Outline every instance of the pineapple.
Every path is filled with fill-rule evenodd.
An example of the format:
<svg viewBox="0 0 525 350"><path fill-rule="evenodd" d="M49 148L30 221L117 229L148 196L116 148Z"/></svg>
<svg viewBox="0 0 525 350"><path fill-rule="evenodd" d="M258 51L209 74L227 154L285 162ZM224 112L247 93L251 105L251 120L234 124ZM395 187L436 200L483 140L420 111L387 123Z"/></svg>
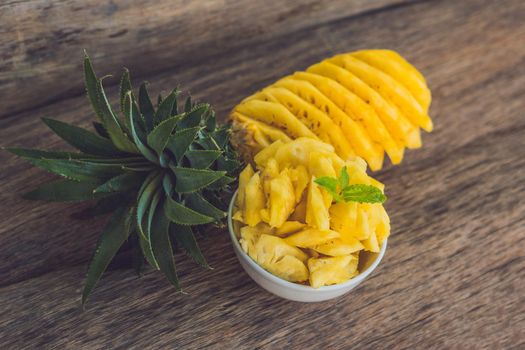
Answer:
<svg viewBox="0 0 525 350"><path fill-rule="evenodd" d="M405 148L421 148L420 129L431 132L434 126L428 114L431 99L431 95L424 78L415 68L397 53L387 50L363 50L338 55L308 67L305 72L297 72L280 80L245 99L232 110L231 117L234 129L239 131L234 136L235 144L241 153L247 155L248 159L274 141L280 140L286 143L290 139L305 137L317 142L322 141L333 146L337 155L345 161L356 155L365 159L373 171L381 169L385 152L395 165L401 162Z"/></svg>
<svg viewBox="0 0 525 350"><path fill-rule="evenodd" d="M85 83L88 97L99 120L95 125L96 133L52 119L43 120L58 136L81 152L51 152L10 147L8 151L28 160L34 165L59 175L63 178L44 185L24 195L27 199L58 201L98 200L91 213L112 213L101 235L89 267L82 295L83 305L108 265L124 242L129 241L138 253L137 261L140 266L145 259L151 266L161 271L175 288L180 290L173 254L174 243L204 267L208 267L193 235L192 226L219 222L225 217L222 195L231 191L229 186L234 180L239 163L229 144L230 128L217 125L214 112L207 103L195 104L189 96L183 105L178 104L179 89L174 89L165 99L159 96L157 107L151 102L145 82L141 85L137 97L132 90L129 72L125 70L121 80L120 93L120 110L123 118L110 105L104 91L102 79L96 76L87 53L84 60ZM248 170L243 176L243 186L249 187L245 180L252 177Z"/></svg>

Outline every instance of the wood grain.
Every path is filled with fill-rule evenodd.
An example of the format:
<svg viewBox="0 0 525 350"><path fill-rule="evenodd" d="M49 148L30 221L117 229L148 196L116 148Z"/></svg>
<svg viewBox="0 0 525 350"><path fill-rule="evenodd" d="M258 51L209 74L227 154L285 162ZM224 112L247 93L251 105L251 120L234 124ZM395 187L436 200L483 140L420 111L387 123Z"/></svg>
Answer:
<svg viewBox="0 0 525 350"><path fill-rule="evenodd" d="M194 91L197 97L210 101L222 116L241 98L281 76L335 53L366 47L384 47L396 49L423 71L432 89L434 101L431 110L436 126L434 133L424 136L424 148L408 152L402 165L385 169L374 175L387 184L387 207L394 227L386 257L376 272L358 290L336 300L319 304L299 304L279 299L258 288L240 268L224 231L213 231L200 241L214 271L202 270L178 254L182 283L189 295L175 294L159 273L149 272L140 280L128 269L126 255L121 256L104 277L85 313L79 309L79 297L86 265L102 222L79 222L67 218L78 206L21 201L16 194L50 177L7 154L1 152L0 199L3 222L0 233L0 348L236 348L323 348L336 349L359 348L473 348L478 349L523 348L525 344L525 253L525 99L525 6L524 2L440 1L386 7L357 17L349 16L287 32L283 28L267 40L239 47L233 56L227 49L208 59L170 66L148 77L156 89L168 89L180 82ZM73 97L0 120L1 144L56 148L62 145L37 119L47 115L86 126L92 118L85 97ZM104 65L101 60L95 68L101 73L112 71L114 62Z"/></svg>
<svg viewBox="0 0 525 350"><path fill-rule="evenodd" d="M81 94L83 90L82 81L69 79L81 69L82 49L91 52L95 63L103 62L108 74L118 74L123 64L140 76L148 77L166 69L200 62L205 64L214 55L228 52L233 55L239 48L256 44L274 37L324 23L374 10L388 4L408 2L400 0L316 1L310 0L288 1L225 1L117 0L108 1L94 0L23 0L0 3L0 95L3 99L0 117L23 111L71 96ZM107 82L114 84L119 80L114 79Z"/></svg>

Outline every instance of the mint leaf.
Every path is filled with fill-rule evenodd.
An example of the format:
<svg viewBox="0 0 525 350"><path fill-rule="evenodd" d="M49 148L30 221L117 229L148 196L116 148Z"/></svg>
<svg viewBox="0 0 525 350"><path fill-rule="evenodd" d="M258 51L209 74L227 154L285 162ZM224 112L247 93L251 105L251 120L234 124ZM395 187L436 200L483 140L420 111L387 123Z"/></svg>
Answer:
<svg viewBox="0 0 525 350"><path fill-rule="evenodd" d="M332 195L337 194L337 188L338 182L336 178L328 177L329 176L324 176L316 179L313 181L317 184L329 191Z"/></svg>
<svg viewBox="0 0 525 350"><path fill-rule="evenodd" d="M342 191L342 195L343 199L347 202L352 201L362 203L382 203L386 201L386 196L382 193L380 189L374 186L361 184L356 184L345 187Z"/></svg>
<svg viewBox="0 0 525 350"><path fill-rule="evenodd" d="M342 189L346 188L349 184L349 177L346 166L343 166L340 173L339 182L340 188Z"/></svg>

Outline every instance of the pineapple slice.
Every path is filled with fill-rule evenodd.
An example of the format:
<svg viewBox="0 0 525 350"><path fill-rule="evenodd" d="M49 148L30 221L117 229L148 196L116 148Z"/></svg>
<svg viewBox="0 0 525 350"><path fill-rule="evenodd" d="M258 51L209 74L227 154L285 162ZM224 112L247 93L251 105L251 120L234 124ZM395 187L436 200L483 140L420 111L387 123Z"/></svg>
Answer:
<svg viewBox="0 0 525 350"><path fill-rule="evenodd" d="M254 227L243 226L240 231L241 236L239 242L242 248L248 255L253 257L256 254L255 245L258 239L261 234L259 230Z"/></svg>
<svg viewBox="0 0 525 350"><path fill-rule="evenodd" d="M269 202L270 218L269 223L271 227L281 227L288 218L294 209L295 201L295 196L294 189L286 168L276 177L270 181L270 191Z"/></svg>
<svg viewBox="0 0 525 350"><path fill-rule="evenodd" d="M301 282L308 279L308 271L305 265L308 256L299 249L288 244L281 238L265 234L261 234L255 245L255 254L249 254L256 262L271 273L279 277L292 282Z"/></svg>
<svg viewBox="0 0 525 350"><path fill-rule="evenodd" d="M249 181L254 174L253 168L248 164L239 175L239 183L237 196L235 205L237 209L243 208L245 204L245 194L246 186ZM243 222L242 212L241 210L237 210L233 216L234 220Z"/></svg>
<svg viewBox="0 0 525 350"><path fill-rule="evenodd" d="M361 250L365 248L361 242L354 238L349 238L348 240L336 239L330 241L326 243L313 247L314 250L322 254L330 256L343 256L351 254Z"/></svg>
<svg viewBox="0 0 525 350"><path fill-rule="evenodd" d="M328 208L325 203L325 199L320 189L312 178L310 182L307 198L306 213L306 222L309 226L317 228L321 230L329 230L330 226L330 221L329 212Z"/></svg>
<svg viewBox="0 0 525 350"><path fill-rule="evenodd" d="M282 237L299 231L303 229L306 225L305 224L298 221L285 221L280 227L276 228L275 233L277 235Z"/></svg>
<svg viewBox="0 0 525 350"><path fill-rule="evenodd" d="M246 204L244 207L243 218L245 223L250 226L254 226L258 224L261 220L260 211L265 208L265 196L263 190L260 176L258 171L251 178L246 185L244 199Z"/></svg>
<svg viewBox="0 0 525 350"><path fill-rule="evenodd" d="M323 286L342 283L347 281L351 278L358 274L357 270L358 260L355 256L351 255L344 256L323 258L310 258L308 261L308 266L310 273L310 284L314 289Z"/></svg>
<svg viewBox="0 0 525 350"><path fill-rule="evenodd" d="M258 168L266 168L267 166L268 161L274 157L277 150L281 148L284 144L282 141L278 140L267 147L263 149L255 155L254 160L254 161Z"/></svg>
<svg viewBox="0 0 525 350"><path fill-rule="evenodd" d="M330 227L334 230L340 232L343 237L352 236L351 232L355 231L356 224L357 220L357 202L340 202L332 205L329 210L330 218Z"/></svg>
<svg viewBox="0 0 525 350"><path fill-rule="evenodd" d="M390 231L390 220L383 205L382 204L379 208L379 214L381 218L376 228L376 233L379 244L382 244L385 239L389 237Z"/></svg>
<svg viewBox="0 0 525 350"><path fill-rule="evenodd" d="M300 202L303 196L303 194L310 181L310 176L306 168L302 165L299 165L293 168L290 168L289 175L291 179L294 189L296 203Z"/></svg>
<svg viewBox="0 0 525 350"><path fill-rule="evenodd" d="M284 239L288 244L302 248L309 248L323 244L333 239L341 237L338 232L331 230L321 230L313 228L309 228L296 233L291 235Z"/></svg>
<svg viewBox="0 0 525 350"><path fill-rule="evenodd" d="M316 151L321 153L328 157L331 157L335 155L334 147L326 143L314 139L302 137L284 145L285 146L279 148L275 154L275 158L279 164L281 168L308 164L309 156L311 152Z"/></svg>
<svg viewBox="0 0 525 350"><path fill-rule="evenodd" d="M336 177L336 173L334 169L332 159L324 157L320 152L314 152L316 151L310 153L308 165L308 168L311 175L316 178L324 176ZM333 200L332 195L327 191L323 188L320 189L323 199L324 207L329 208Z"/></svg>

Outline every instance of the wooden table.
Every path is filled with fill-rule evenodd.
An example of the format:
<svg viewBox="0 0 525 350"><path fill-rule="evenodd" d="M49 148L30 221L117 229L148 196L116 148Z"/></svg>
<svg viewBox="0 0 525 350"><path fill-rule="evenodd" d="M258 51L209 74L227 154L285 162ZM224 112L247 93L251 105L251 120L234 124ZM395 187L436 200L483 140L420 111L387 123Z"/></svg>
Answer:
<svg viewBox="0 0 525 350"><path fill-rule="evenodd" d="M279 299L262 290L245 274L236 259L225 231L214 231L199 242L214 270L203 270L180 255L176 256L185 294L177 294L158 272L149 271L140 280L130 269L127 253L121 254L104 277L84 312L80 309L80 293L87 264L104 221L75 221L69 216L80 208L75 204L54 204L22 201L18 194L52 177L5 152L0 153L0 199L2 223L0 230L0 349L45 348L208 348L228 349L287 348L347 349L352 348L489 348L525 348L525 1L324 1L189 1L9 0L0 4L0 145L54 148L64 147L38 119L47 115L86 127L94 117L82 92L81 48L88 48L98 73L118 73L121 66L128 66L137 79L148 79L156 90L167 90L180 83L197 97L212 103L222 119L236 102L269 82L333 54L363 48L392 48L403 54L425 74L433 93L432 115L436 125L434 133L424 135L424 148L408 152L402 166L389 166L374 175L387 184L388 206L393 228L387 253L380 267L361 287L344 297L324 303L302 304ZM110 95L116 99L116 88L110 88Z"/></svg>

